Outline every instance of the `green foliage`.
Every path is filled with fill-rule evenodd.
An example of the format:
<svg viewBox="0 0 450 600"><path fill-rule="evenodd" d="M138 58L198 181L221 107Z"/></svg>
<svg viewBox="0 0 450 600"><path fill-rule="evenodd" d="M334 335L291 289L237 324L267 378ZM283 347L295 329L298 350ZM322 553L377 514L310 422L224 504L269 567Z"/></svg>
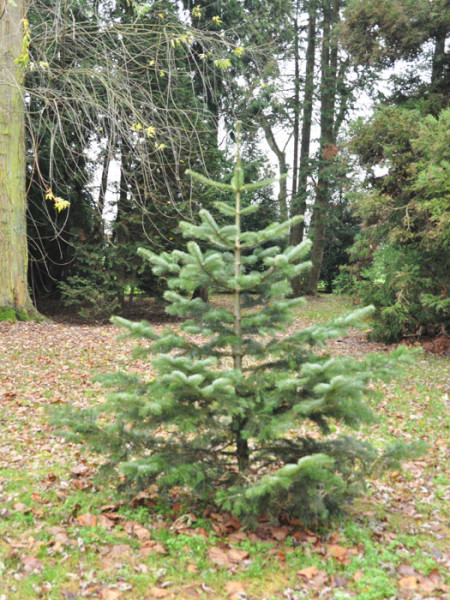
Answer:
<svg viewBox="0 0 450 600"><path fill-rule="evenodd" d="M321 278L326 292L331 292L334 288L334 281L339 273L339 268L349 262L348 250L352 245L359 228L358 220L352 213L349 201L331 205L330 208L329 220L327 225L326 238L321 273Z"/></svg>
<svg viewBox="0 0 450 600"><path fill-rule="evenodd" d="M378 110L370 123L356 125L353 145L370 176L370 183L364 191L354 198L363 227L351 252L354 263L350 270L356 275L354 291L365 301L376 306L374 337L390 342L397 341L404 335L434 333L450 326L450 302L447 291L450 285L450 155L447 141L450 124L450 109L442 111L438 118L422 115L420 111L388 107ZM375 167L382 167L385 173L381 176L374 176ZM341 279L341 285L352 283Z"/></svg>
<svg viewBox="0 0 450 600"><path fill-rule="evenodd" d="M214 205L224 219L220 225L209 211L200 210L200 224L181 222L180 227L185 237L191 238L185 249L157 254L141 248L140 255L152 264L154 273L167 279L167 313L185 317L178 330L167 329L158 335L148 322L134 323L116 316L114 322L126 328L131 336L146 342L136 352L140 357L150 355L154 376L140 377L121 372L102 377L104 383L114 388L107 401L81 413L62 411L57 420L72 431L72 439L87 440L95 450L108 455L113 475L121 474L124 485L135 491L156 482L161 498L168 498L174 485L188 491L192 500L218 504L251 523L262 511L274 518L286 513L311 523L326 519L363 488L366 475L393 457L378 452L367 443L348 437L329 437L337 420L351 429L376 419L363 401L369 382L376 376L388 378L396 362L406 359L404 347L393 356L370 355L363 361L328 355L321 349L328 338L339 337L373 312L370 306L322 324L286 332L294 317L293 309L303 304L303 299L290 299L290 280L310 267L305 258L310 245L309 241L282 249L278 245L298 218L281 223L275 222L258 231L241 231L241 215L255 210L255 206L241 208L241 193L268 183L246 184L239 153L230 184L217 183L193 172L191 177L220 191L234 191L234 207L226 196ZM207 286L212 293L225 292L231 299L231 307L211 304L190 296L197 286Z"/></svg>
<svg viewBox="0 0 450 600"><path fill-rule="evenodd" d="M116 278L117 258L112 245L84 244L76 248L74 261L76 270L73 274L68 276L66 281L59 283L63 304L66 306L75 308L80 316L89 320L106 320L114 313L121 309L121 298L124 292L123 286Z"/></svg>
<svg viewBox="0 0 450 600"><path fill-rule="evenodd" d="M345 266L340 269L338 274L335 278L332 283L333 287L333 293L340 295L344 295L355 296L357 293L357 285L358 283L356 278Z"/></svg>
<svg viewBox="0 0 450 600"><path fill-rule="evenodd" d="M401 58L405 59L415 56L429 35L429 22L430 3L425 0L366 0L362 2L358 0L350 0L346 6L345 15L345 21L342 27L342 37L347 48L360 64L382 66L390 66L397 60Z"/></svg>
<svg viewBox="0 0 450 600"><path fill-rule="evenodd" d="M417 250L392 246L382 247L374 253L372 266L363 271L364 278L356 284L358 294L363 302L370 300L376 305L377 311L373 327L372 337L391 343L397 341L407 332L421 333L433 328L438 323L447 323L450 305L449 299L436 296L432 293L435 288L433 278L428 275L421 265L423 257Z"/></svg>

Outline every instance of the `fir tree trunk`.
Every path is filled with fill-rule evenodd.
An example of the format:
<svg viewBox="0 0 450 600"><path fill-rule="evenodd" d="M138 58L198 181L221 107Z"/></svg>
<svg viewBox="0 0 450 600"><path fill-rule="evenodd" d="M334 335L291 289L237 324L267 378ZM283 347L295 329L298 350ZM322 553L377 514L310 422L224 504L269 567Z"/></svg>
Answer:
<svg viewBox="0 0 450 600"><path fill-rule="evenodd" d="M234 368L237 370L242 371L242 325L241 302L241 293L238 285L236 284L233 300L234 332L236 339L232 351ZM236 219L235 223L236 229L236 233L234 253L234 275L236 279L241 275L241 252L240 229L240 203L241 199L239 190L236 194Z"/></svg>
<svg viewBox="0 0 450 600"><path fill-rule="evenodd" d="M237 434L236 450L237 452L238 466L240 473L245 472L248 468L250 464L250 456L248 443L247 439L243 438L241 433L244 423L239 421L239 430Z"/></svg>
<svg viewBox="0 0 450 600"><path fill-rule="evenodd" d="M236 338L232 348L233 364L235 370L242 372L243 363L242 332L242 318L241 291L238 284L236 284L233 300L234 333ZM246 421L239 416L235 416L233 420L233 429L236 433L236 454L238 462L238 467L240 472L246 471L250 462L250 458L248 442L242 435L242 431ZM236 230L234 250L234 277L236 281L242 272L241 225L241 192L239 188L235 195L235 226ZM235 173L237 188L241 187L240 178L241 169L240 150L240 121L237 124L237 157Z"/></svg>
<svg viewBox="0 0 450 600"><path fill-rule="evenodd" d="M0 184L0 307L7 307L2 312L10 318L34 318L39 315L32 303L29 293L27 278L28 259L26 221L26 203L25 180L26 163L25 150L23 86L23 67L14 61L23 54L23 27L24 9L23 2L17 0L13 2L0 2Z"/></svg>

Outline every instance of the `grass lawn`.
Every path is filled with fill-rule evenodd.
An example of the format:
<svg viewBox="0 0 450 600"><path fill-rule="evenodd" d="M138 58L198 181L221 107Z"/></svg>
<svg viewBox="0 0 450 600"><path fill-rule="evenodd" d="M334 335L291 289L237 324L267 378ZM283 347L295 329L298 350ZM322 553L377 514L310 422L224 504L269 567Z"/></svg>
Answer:
<svg viewBox="0 0 450 600"><path fill-rule="evenodd" d="M257 600L340 599L381 600L391 598L449 598L449 505L448 466L450 358L424 353L400 378L382 388L383 396L373 408L380 416L378 424L359 434L381 444L397 439L427 441L428 451L420 458L405 464L402 470L370 482L366 495L358 500L345 517L325 530L310 531L262 521L256 532L246 532L230 514L195 512L183 498L163 506L152 488L126 505L111 489L100 486L94 476L102 457L88 453L83 446L65 443L48 427L47 407L52 404L70 403L84 407L104 393L91 376L124 368L149 373L148 364L130 361L134 341L116 339L120 331L112 325L92 326L49 322L0 324L0 600L99 598L103 600L199 599ZM297 325L303 326L339 315L352 308L346 298L330 296L311 299L298 312ZM377 350L385 353L387 346L367 342L362 332L353 332L347 337L330 342L327 351L358 356ZM167 324L156 323L156 331Z"/></svg>

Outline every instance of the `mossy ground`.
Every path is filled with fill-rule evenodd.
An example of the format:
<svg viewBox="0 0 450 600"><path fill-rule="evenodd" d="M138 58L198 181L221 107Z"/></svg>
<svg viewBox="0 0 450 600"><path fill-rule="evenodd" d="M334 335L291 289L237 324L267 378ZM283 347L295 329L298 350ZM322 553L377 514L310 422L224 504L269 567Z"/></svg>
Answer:
<svg viewBox="0 0 450 600"><path fill-rule="evenodd" d="M0 306L0 321L4 322L8 321L11 322L15 322L17 321L17 317L16 312L14 309L4 306Z"/></svg>
<svg viewBox="0 0 450 600"><path fill-rule="evenodd" d="M33 308L29 313L24 310L17 310L10 307L0 306L0 322L11 322L13 323L18 321L22 322L33 321L40 322L46 319L41 315Z"/></svg>

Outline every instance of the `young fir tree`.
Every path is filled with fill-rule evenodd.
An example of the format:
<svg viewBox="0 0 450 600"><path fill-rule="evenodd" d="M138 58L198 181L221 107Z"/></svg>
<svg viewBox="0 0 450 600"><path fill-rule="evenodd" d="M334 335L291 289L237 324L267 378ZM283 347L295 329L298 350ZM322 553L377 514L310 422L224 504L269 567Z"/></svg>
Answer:
<svg viewBox="0 0 450 600"><path fill-rule="evenodd" d="M314 347L323 346L327 338L340 336L372 311L368 307L325 324L287 332L287 326L293 322L293 309L304 301L290 298L290 280L310 266L302 261L311 245L309 241L284 249L267 243L284 238L297 218L273 224L260 231L242 232L241 218L259 207L241 208L242 194L273 182L246 183L241 165L238 140L237 158L231 183L218 183L191 171L190 175L205 185L221 190L235 200L215 203L218 211L232 223L221 226L206 209L200 212L201 224L180 223L183 234L198 241L189 241L185 252L177 250L159 255L143 249L139 253L153 265L154 273L168 278L167 313L185 318L179 327L156 334L148 322L135 323L116 317L114 322L128 329L132 336L150 341L149 351L155 376L150 379L119 373L103 378L118 390L111 394L107 403L70 419L71 426L103 453L109 452L109 465L119 469L135 490L156 482L162 495L180 485L195 499L214 503L248 519L263 512L275 518L284 513L309 521L324 518L358 490L366 472L380 457L368 443L349 437L326 438L337 420L354 427L373 418L362 400L374 371L389 373L394 358L374 355L363 361L314 353ZM208 288L211 293L224 292L232 297L232 308L192 298L192 292L199 286Z"/></svg>

